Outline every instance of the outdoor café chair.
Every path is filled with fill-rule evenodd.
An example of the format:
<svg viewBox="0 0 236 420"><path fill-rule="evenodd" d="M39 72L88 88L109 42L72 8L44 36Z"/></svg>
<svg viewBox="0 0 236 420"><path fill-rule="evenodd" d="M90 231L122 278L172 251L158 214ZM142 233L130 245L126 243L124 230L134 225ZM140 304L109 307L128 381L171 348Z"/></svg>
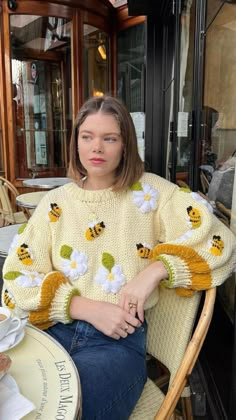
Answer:
<svg viewBox="0 0 236 420"><path fill-rule="evenodd" d="M2 221L3 226L11 224L22 223L27 222L31 215L30 211L22 206L20 211L16 211L13 206L12 202L19 194L17 189L11 182L4 178L0 176L0 214Z"/></svg>
<svg viewBox="0 0 236 420"><path fill-rule="evenodd" d="M183 407L187 408L183 418L188 419L193 418L191 409L190 390L188 386L188 379L196 362L204 341L211 322L214 306L216 294L216 287L203 292L197 292L191 297L182 297L177 295L174 289L170 289L160 288L160 296L156 306L147 311L146 318L148 323L147 346L147 353L160 362L169 370L170 374L168 389L166 393L152 380L148 378L141 396L129 420L167 420L175 418L174 414L179 398L188 400L188 404L183 404ZM204 297L204 303L199 315L198 311L201 295Z"/></svg>

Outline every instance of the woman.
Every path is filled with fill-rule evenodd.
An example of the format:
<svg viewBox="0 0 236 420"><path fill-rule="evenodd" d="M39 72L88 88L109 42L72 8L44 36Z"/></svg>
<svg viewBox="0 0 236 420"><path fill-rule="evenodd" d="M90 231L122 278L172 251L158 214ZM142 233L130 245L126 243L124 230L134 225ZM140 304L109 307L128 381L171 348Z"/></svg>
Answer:
<svg viewBox="0 0 236 420"><path fill-rule="evenodd" d="M3 269L5 287L15 299L15 313L20 316L28 315L29 322L45 330L62 344L72 356L80 375L83 398L83 419L128 419L141 393L146 380L145 348L146 344L146 333L145 310L158 303L158 287L160 283L165 287L174 288L182 295L190 295L195 291L221 284L230 275L236 260L235 236L213 216L200 196L185 190L156 175L143 172L143 165L138 153L135 129L128 112L119 100L105 96L88 100L81 108L75 122L71 139L69 176L75 181L51 191L42 200L25 228L15 241Z"/></svg>

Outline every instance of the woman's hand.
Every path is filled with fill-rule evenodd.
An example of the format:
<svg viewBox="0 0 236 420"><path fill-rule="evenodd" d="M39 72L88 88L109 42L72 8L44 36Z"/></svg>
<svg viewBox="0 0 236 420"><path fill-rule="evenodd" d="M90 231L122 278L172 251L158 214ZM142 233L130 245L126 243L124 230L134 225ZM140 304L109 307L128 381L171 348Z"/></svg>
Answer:
<svg viewBox="0 0 236 420"><path fill-rule="evenodd" d="M113 338L117 340L121 338L126 338L128 334L133 334L136 328L141 326L140 322L134 315L129 313L123 309L119 306L111 303L95 301L93 300L77 296L73 296L71 300L70 311L70 315L72 319L77 319L86 321L93 325L97 329L106 335Z"/></svg>
<svg viewBox="0 0 236 420"><path fill-rule="evenodd" d="M146 301L152 292L159 284L161 280L168 278L168 273L164 265L161 261L157 261L152 263L139 273L127 284L121 289L120 297L119 306L134 316L137 314L140 321L143 322L144 320L144 305Z"/></svg>

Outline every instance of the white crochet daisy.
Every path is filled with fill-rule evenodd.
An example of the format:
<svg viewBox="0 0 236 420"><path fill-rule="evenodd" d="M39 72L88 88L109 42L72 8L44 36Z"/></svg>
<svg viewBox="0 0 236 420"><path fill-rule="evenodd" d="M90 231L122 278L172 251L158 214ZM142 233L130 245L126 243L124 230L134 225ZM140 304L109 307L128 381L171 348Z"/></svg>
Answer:
<svg viewBox="0 0 236 420"><path fill-rule="evenodd" d="M146 213L155 210L157 207L157 201L159 197L159 192L150 185L146 183L141 183L142 189L140 190L134 190L133 193L133 197L135 205L139 208L142 213Z"/></svg>
<svg viewBox="0 0 236 420"><path fill-rule="evenodd" d="M19 286L24 287L35 287L40 286L43 280L44 276L44 275L37 272L31 272L24 270L23 270L19 273L21 274L17 277L16 278L16 282Z"/></svg>
<svg viewBox="0 0 236 420"><path fill-rule="evenodd" d="M62 265L62 270L65 275L72 281L73 281L83 274L87 271L88 264L87 263L88 258L84 253L80 252L77 250L73 250L71 254L69 259L65 258L63 258Z"/></svg>
<svg viewBox="0 0 236 420"><path fill-rule="evenodd" d="M123 273L122 272L121 266L117 265L115 265L109 270L104 267L100 267L98 271L98 273L95 277L95 282L98 284L102 285L103 290L107 293L117 293L125 282L125 277Z"/></svg>

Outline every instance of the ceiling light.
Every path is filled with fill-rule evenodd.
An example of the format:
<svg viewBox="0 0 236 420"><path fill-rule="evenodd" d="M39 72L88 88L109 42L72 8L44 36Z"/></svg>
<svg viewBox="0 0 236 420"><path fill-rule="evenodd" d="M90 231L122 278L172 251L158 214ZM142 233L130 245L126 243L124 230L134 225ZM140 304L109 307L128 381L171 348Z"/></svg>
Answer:
<svg viewBox="0 0 236 420"><path fill-rule="evenodd" d="M98 46L98 49L99 53L103 60L106 60L106 48L104 44L102 44Z"/></svg>

